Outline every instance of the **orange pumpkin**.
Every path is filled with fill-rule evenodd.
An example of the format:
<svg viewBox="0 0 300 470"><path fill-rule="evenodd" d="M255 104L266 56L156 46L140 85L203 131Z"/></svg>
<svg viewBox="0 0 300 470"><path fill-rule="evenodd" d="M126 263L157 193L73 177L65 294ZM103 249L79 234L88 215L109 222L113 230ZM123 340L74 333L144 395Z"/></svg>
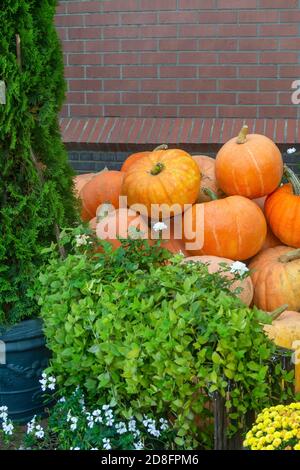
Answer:
<svg viewBox="0 0 300 470"><path fill-rule="evenodd" d="M77 197L79 197L80 192L81 190L87 182L91 180L96 174L97 173L89 173L85 174L82 174L78 175L73 178L74 184L74 190Z"/></svg>
<svg viewBox="0 0 300 470"><path fill-rule="evenodd" d="M257 307L267 311L272 311L284 304L288 305L289 310L300 311L300 250L294 250L293 248L285 246L279 246L262 251L251 262L249 266L251 272L251 276L254 288L254 297L253 302Z"/></svg>
<svg viewBox="0 0 300 470"><path fill-rule="evenodd" d="M86 183L80 193L80 197L82 201L82 218L85 222L96 216L96 211L99 205L105 203L111 203L115 208L119 208L119 198L121 194L121 190L124 174L118 171L106 171L98 174L87 183Z"/></svg>
<svg viewBox="0 0 300 470"><path fill-rule="evenodd" d="M257 205L249 199L239 196L230 196L230 197L201 204L196 204L184 214L184 238L186 242L186 250L192 255L211 255L223 257L234 260L245 260L257 254L262 247L266 237L267 227L264 215ZM203 245L194 248L188 245L202 239L200 238L203 234Z"/></svg>
<svg viewBox="0 0 300 470"><path fill-rule="evenodd" d="M197 155L192 157L197 163L200 170L201 176L201 181L199 194L196 202L207 202L212 199L209 193L210 190L219 197L223 195L222 191L219 189L215 174L215 159L207 156L201 155Z"/></svg>
<svg viewBox="0 0 300 470"><path fill-rule="evenodd" d="M152 152L150 151L143 151L141 152L135 153L129 156L124 162L121 168L121 171L124 172L128 171L128 170L132 165L134 163L145 156L147 156ZM154 149L154 151L161 150L165 150L169 147L165 144L162 144Z"/></svg>
<svg viewBox="0 0 300 470"><path fill-rule="evenodd" d="M265 212L267 220L274 234L286 245L298 248L300 247L300 182L294 173L287 167L285 167L285 175L289 178L291 182L286 184L279 188L268 197L265 203Z"/></svg>
<svg viewBox="0 0 300 470"><path fill-rule="evenodd" d="M134 238L148 239L149 231L147 222L136 212L126 208L122 208L110 212L98 221L96 227L96 234L99 239L108 241L112 246L114 250L121 246L119 238L123 239Z"/></svg>
<svg viewBox="0 0 300 470"><path fill-rule="evenodd" d="M265 250L266 249L281 245L282 244L280 240L274 235L271 229L267 223L267 233L265 241L261 249L261 251ZM253 200L261 209L264 213L264 207L266 199L266 197L261 197L263 198L253 199Z"/></svg>
<svg viewBox="0 0 300 470"><path fill-rule="evenodd" d="M234 262L226 258L219 257L213 256L194 256L192 257L188 257L183 260L185 262L197 262L207 264L209 273L213 273L220 272L222 276L224 276L229 279L234 279L234 274L229 271L224 271L224 264L229 266ZM248 306L251 304L253 296L253 285L250 277L239 280L238 279L231 284L230 289L233 292L240 288L241 292L237 295L244 304Z"/></svg>
<svg viewBox="0 0 300 470"><path fill-rule="evenodd" d="M152 228L151 235L151 240L156 240L161 237L161 247L166 249L172 253L177 254L182 254L185 256L187 253L185 249L185 244L182 238L182 217L181 215L164 222L167 228L162 230L160 237ZM179 223L179 230L175 229L176 223Z"/></svg>
<svg viewBox="0 0 300 470"><path fill-rule="evenodd" d="M227 195L241 195L252 199L261 197L271 193L279 186L283 173L283 163L280 151L272 140L262 135L256 134L248 134L248 126L243 126L239 136L230 140L222 146L217 155L216 160L216 175L219 186Z"/></svg>
<svg viewBox="0 0 300 470"><path fill-rule="evenodd" d="M125 174L122 190L122 194L128 197L128 206L139 205L132 208L146 215L155 219L162 218L181 213L184 209L184 204L193 204L196 200L198 195L200 183L200 171L197 164L187 152L179 149L171 149L167 150L156 150L134 162Z"/></svg>

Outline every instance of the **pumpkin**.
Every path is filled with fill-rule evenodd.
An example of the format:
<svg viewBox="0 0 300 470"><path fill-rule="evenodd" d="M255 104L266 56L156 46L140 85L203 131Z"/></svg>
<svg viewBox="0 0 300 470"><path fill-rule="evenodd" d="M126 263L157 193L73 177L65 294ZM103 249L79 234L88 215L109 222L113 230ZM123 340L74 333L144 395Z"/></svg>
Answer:
<svg viewBox="0 0 300 470"><path fill-rule="evenodd" d="M192 255L210 255L223 257L234 260L245 260L257 254L262 247L266 237L267 227L264 215L257 205L250 200L241 196L232 196L222 199L216 200L201 204L196 204L184 213L184 231L183 236L186 243L186 250ZM191 246L191 243L195 244L195 241L198 246Z"/></svg>
<svg viewBox="0 0 300 470"><path fill-rule="evenodd" d="M196 200L198 196L200 183L200 171L197 164L187 152L179 149L169 149L167 150L155 150L148 155L141 158L134 162L125 174L122 190L122 194L128 197L128 207L136 205L133 209L155 219L167 217L181 213L184 209L184 204L193 204Z"/></svg>
<svg viewBox="0 0 300 470"><path fill-rule="evenodd" d="M215 175L215 159L204 155L197 155L192 157L196 162L200 170L201 176L201 181L199 194L196 202L207 202L212 199L210 193L211 191L219 197L223 195L222 191L219 189L217 181Z"/></svg>
<svg viewBox="0 0 300 470"><path fill-rule="evenodd" d="M234 279L234 274L224 270L224 264L229 266L234 262L226 258L219 257L213 256L194 256L192 257L188 257L183 260L185 262L197 262L207 264L209 273L213 273L220 272L222 276L230 279ZM244 304L248 306L251 304L253 296L253 285L250 277L239 280L234 281L230 286L230 290L234 292L238 289L241 289L241 292L237 295Z"/></svg>
<svg viewBox="0 0 300 470"><path fill-rule="evenodd" d="M230 140L222 146L217 155L216 160L216 177L220 188L228 195L239 195L247 197L251 199L262 197L271 193L279 186L283 173L283 163L280 151L272 140L262 135L256 134L248 134L248 126L243 126L239 136Z"/></svg>
<svg viewBox="0 0 300 470"><path fill-rule="evenodd" d="M274 234L282 243L293 247L300 248L300 181L293 172L289 168L285 166L285 175L290 181L290 183L285 184L267 197L265 204L265 212L267 220Z"/></svg>
<svg viewBox="0 0 300 470"><path fill-rule="evenodd" d="M151 152L152 151L143 151L141 152L135 153L129 156L124 162L121 168L121 171L124 172L128 171L128 170L132 165L134 163L144 156L148 156ZM163 150L168 148L167 145L163 144L154 149L154 151L159 150Z"/></svg>
<svg viewBox="0 0 300 470"><path fill-rule="evenodd" d="M259 308L267 311L271 311L279 307L284 304L288 305L289 310L300 311L300 250L294 250L293 248L285 246L278 246L263 251L256 256L251 262L249 266L251 273L251 277L254 288L254 295L253 302Z"/></svg>
<svg viewBox="0 0 300 470"><path fill-rule="evenodd" d="M73 178L74 184L74 188L75 194L78 198L80 193L80 192L84 185L93 178L96 174L94 173L89 173L85 174L82 174L78 175Z"/></svg>
<svg viewBox="0 0 300 470"><path fill-rule="evenodd" d="M146 221L136 212L130 209L123 208L115 210L109 212L98 220L96 227L96 234L99 239L108 241L112 246L114 250L122 245L118 238L124 239L133 238L148 239L149 229Z"/></svg>
<svg viewBox="0 0 300 470"><path fill-rule="evenodd" d="M91 230L96 231L97 219L97 217L92 218L89 222L89 226Z"/></svg>
<svg viewBox="0 0 300 470"><path fill-rule="evenodd" d="M172 253L177 254L181 254L186 255L185 244L182 238L182 219L181 215L170 219L169 221L164 221L166 228L160 231L160 237L152 228L151 235L151 240L157 240L159 237L161 240L161 247L166 249Z"/></svg>
<svg viewBox="0 0 300 470"><path fill-rule="evenodd" d="M98 174L88 182L85 184L80 193L80 197L82 201L82 212L81 216L84 221L87 221L95 217L98 206L104 203L109 203L113 205L115 209L119 208L119 198L121 194L121 190L124 174L119 171L106 171Z"/></svg>

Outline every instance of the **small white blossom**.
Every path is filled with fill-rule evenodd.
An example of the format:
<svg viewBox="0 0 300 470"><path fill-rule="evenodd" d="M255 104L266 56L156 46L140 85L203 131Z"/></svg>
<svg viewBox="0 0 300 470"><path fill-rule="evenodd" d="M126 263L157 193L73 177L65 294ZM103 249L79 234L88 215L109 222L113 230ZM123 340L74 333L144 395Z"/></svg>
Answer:
<svg viewBox="0 0 300 470"><path fill-rule="evenodd" d="M296 148L292 147L293 148L288 148L287 150L287 154L292 154L296 152Z"/></svg>
<svg viewBox="0 0 300 470"><path fill-rule="evenodd" d="M13 434L14 426L12 423L13 422L9 422L5 420L4 422L3 420L2 426L3 432L8 435L12 435Z"/></svg>
<svg viewBox="0 0 300 470"><path fill-rule="evenodd" d="M43 429L42 426L38 425L37 425L35 429L35 436L40 439L43 439L45 434Z"/></svg>
<svg viewBox="0 0 300 470"><path fill-rule="evenodd" d="M135 450L143 450L144 448L144 446L142 442L140 441L136 443L134 443L134 446Z"/></svg>
<svg viewBox="0 0 300 470"><path fill-rule="evenodd" d="M92 448L89 450L96 451L99 449L97 448Z"/></svg>
<svg viewBox="0 0 300 470"><path fill-rule="evenodd" d="M245 264L239 261L234 261L230 266L230 273L237 274L241 276L247 272L249 271L249 270Z"/></svg>
<svg viewBox="0 0 300 470"><path fill-rule="evenodd" d="M56 378L52 376L50 376L48 377L46 373L43 373L42 375L42 379L39 380L40 384L41 384L41 388L44 393L47 389L51 390L55 390L56 382Z"/></svg>
<svg viewBox="0 0 300 470"><path fill-rule="evenodd" d="M74 451L80 450L80 447L71 447L70 450L76 450Z"/></svg>
<svg viewBox="0 0 300 470"><path fill-rule="evenodd" d="M92 429L94 426L94 417L89 413L87 413L87 423L89 428Z"/></svg>
<svg viewBox="0 0 300 470"><path fill-rule="evenodd" d="M109 410L110 409L110 405L104 405L102 406L102 410L106 411L104 410Z"/></svg>
<svg viewBox="0 0 300 470"><path fill-rule="evenodd" d="M28 423L27 424L27 434L30 434L35 431L34 430L36 425L36 415L34 415L34 416L30 422Z"/></svg>
<svg viewBox="0 0 300 470"><path fill-rule="evenodd" d="M60 403L65 403L66 402L66 398L65 397L61 397L58 401Z"/></svg>
<svg viewBox="0 0 300 470"><path fill-rule="evenodd" d="M132 432L136 431L136 420L132 418L131 418L128 423L128 430Z"/></svg>
<svg viewBox="0 0 300 470"><path fill-rule="evenodd" d="M103 449L108 450L112 449L111 448L111 446L110 439L106 438L103 438Z"/></svg>
<svg viewBox="0 0 300 470"><path fill-rule="evenodd" d="M75 431L77 428L78 418L76 417L71 417L70 421L71 421L70 429L71 431Z"/></svg>
<svg viewBox="0 0 300 470"><path fill-rule="evenodd" d="M158 222L153 225L153 230L156 232L161 231L168 228L166 224L162 222Z"/></svg>
<svg viewBox="0 0 300 470"><path fill-rule="evenodd" d="M1 406L0 409L0 419L6 420L8 415L8 407L6 406Z"/></svg>
<svg viewBox="0 0 300 470"><path fill-rule="evenodd" d="M169 428L167 420L163 419L165 418L160 418L159 423L160 421L160 429L163 431L167 430Z"/></svg>
<svg viewBox="0 0 300 470"><path fill-rule="evenodd" d="M106 425L109 427L113 426L114 422L114 419L112 418L108 418L106 421Z"/></svg>
<svg viewBox="0 0 300 470"><path fill-rule="evenodd" d="M89 237L87 235L83 234L81 235L76 235L75 240L76 238L76 246L78 247L87 245L89 242Z"/></svg>
<svg viewBox="0 0 300 470"><path fill-rule="evenodd" d="M126 424L124 422L120 422L118 423L117 423L115 427L118 434L122 435L123 434L127 432Z"/></svg>

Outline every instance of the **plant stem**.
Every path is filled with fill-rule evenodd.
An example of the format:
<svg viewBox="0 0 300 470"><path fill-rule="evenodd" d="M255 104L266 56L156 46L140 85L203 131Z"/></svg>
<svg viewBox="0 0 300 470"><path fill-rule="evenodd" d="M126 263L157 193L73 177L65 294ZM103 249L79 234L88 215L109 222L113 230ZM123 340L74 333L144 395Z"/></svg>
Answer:
<svg viewBox="0 0 300 470"><path fill-rule="evenodd" d="M203 193L209 197L210 197L211 200L218 200L218 197L216 193L209 188L203 188Z"/></svg>
<svg viewBox="0 0 300 470"><path fill-rule="evenodd" d="M283 263L287 263L294 260L300 259L300 247L299 249L293 250L285 254L281 255L278 259L279 262Z"/></svg>
<svg viewBox="0 0 300 470"><path fill-rule="evenodd" d="M282 313L288 308L288 304L284 304L273 311L269 313L272 319L272 321L276 320L281 314Z"/></svg>
<svg viewBox="0 0 300 470"><path fill-rule="evenodd" d="M166 150L168 149L168 145L166 144L162 144L160 145L155 148L154 148L153 152L161 150Z"/></svg>
<svg viewBox="0 0 300 470"><path fill-rule="evenodd" d="M244 125L241 130L238 136L236 141L238 144L242 144L246 142L249 129L247 125Z"/></svg>
<svg viewBox="0 0 300 470"><path fill-rule="evenodd" d="M154 176L159 174L160 173L161 173L164 168L164 164L159 162L153 167L153 168L150 173L152 174L150 175L154 175Z"/></svg>
<svg viewBox="0 0 300 470"><path fill-rule="evenodd" d="M300 195L300 182L298 178L294 172L286 165L284 165L284 175L292 185L293 186L293 190L295 195Z"/></svg>

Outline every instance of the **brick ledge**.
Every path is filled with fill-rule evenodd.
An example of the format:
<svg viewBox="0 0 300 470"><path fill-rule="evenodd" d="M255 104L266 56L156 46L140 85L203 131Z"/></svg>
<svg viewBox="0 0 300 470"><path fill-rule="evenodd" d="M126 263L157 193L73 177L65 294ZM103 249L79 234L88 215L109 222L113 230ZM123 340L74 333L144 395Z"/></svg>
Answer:
<svg viewBox="0 0 300 470"><path fill-rule="evenodd" d="M132 118L109 117L105 118L61 118L60 123L64 144L72 150L81 150L92 149L107 150L130 151L136 148L143 149L150 148L160 143L167 143L171 145L185 145L191 147L208 146L216 146L225 142L237 134L244 123L249 126L250 132L263 133L280 145L299 143L300 125L296 119L251 119L245 120L241 119L195 118Z"/></svg>

